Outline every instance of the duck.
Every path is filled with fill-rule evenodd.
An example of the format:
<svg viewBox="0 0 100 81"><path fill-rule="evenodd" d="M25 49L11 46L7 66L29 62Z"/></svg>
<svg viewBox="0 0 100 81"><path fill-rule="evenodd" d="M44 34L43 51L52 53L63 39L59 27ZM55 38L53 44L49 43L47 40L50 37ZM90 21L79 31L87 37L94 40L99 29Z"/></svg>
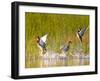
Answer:
<svg viewBox="0 0 100 81"><path fill-rule="evenodd" d="M85 27L83 28L78 30L76 34L78 39L79 39L82 44L82 39L84 35L85 31L86 33L87 28Z"/></svg>
<svg viewBox="0 0 100 81"><path fill-rule="evenodd" d="M48 34L45 34L45 35L41 37L37 36L37 45L41 51L41 54L45 54L47 50L46 47L46 45L47 41L46 43Z"/></svg>
<svg viewBox="0 0 100 81"><path fill-rule="evenodd" d="M69 51L70 47L70 45L72 42L73 41L68 41L68 43L61 46L60 49L62 52L64 54Z"/></svg>

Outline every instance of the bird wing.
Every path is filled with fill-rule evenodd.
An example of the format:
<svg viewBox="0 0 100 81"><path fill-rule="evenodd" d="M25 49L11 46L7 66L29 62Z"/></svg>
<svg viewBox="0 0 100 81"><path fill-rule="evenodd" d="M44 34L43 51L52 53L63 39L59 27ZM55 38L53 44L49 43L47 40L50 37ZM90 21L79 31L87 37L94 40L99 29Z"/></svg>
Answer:
<svg viewBox="0 0 100 81"><path fill-rule="evenodd" d="M45 44L47 39L48 34L44 35L44 36L40 38Z"/></svg>
<svg viewBox="0 0 100 81"><path fill-rule="evenodd" d="M65 45L61 45L60 48L61 49L63 49Z"/></svg>
<svg viewBox="0 0 100 81"><path fill-rule="evenodd" d="M80 36L83 36L86 31L87 28L85 27L79 32Z"/></svg>
<svg viewBox="0 0 100 81"><path fill-rule="evenodd" d="M69 50L69 46L66 44L62 45L60 48L63 52L67 52Z"/></svg>
<svg viewBox="0 0 100 81"><path fill-rule="evenodd" d="M45 41L44 43L41 39L39 42L39 44L40 46L44 48L45 48Z"/></svg>

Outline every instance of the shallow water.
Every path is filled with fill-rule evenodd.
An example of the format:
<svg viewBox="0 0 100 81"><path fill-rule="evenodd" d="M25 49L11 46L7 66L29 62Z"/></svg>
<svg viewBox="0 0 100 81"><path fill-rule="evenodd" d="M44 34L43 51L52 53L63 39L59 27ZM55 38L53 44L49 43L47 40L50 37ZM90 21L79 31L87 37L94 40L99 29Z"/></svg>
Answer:
<svg viewBox="0 0 100 81"><path fill-rule="evenodd" d="M29 68L38 68L53 67L68 66L78 66L89 65L89 56L79 55L78 54L71 56L70 55L68 56L60 55L56 54L53 54L49 55L37 56L33 57L35 56L31 56L26 59L27 61L26 62L26 66L24 67Z"/></svg>

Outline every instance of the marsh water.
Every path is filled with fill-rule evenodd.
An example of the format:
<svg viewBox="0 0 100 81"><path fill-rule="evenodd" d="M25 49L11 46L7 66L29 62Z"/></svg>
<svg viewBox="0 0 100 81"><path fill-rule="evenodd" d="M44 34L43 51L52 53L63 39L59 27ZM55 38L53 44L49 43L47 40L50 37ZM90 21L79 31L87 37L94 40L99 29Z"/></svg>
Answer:
<svg viewBox="0 0 100 81"><path fill-rule="evenodd" d="M89 65L89 55L75 54L73 56L71 55L67 55L67 56L63 54L61 55L55 54L47 55L48 54L41 56L27 56L29 57L25 60L28 60L24 63L26 63L25 67L28 68L38 68L53 67L68 66L78 66Z"/></svg>

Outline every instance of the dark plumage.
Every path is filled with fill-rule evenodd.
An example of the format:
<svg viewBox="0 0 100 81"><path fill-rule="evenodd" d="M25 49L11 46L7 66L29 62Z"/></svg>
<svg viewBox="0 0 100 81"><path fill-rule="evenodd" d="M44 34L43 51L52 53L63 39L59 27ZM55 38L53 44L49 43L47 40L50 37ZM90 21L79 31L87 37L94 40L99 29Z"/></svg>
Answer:
<svg viewBox="0 0 100 81"><path fill-rule="evenodd" d="M77 35L78 39L82 42L82 36L83 38L85 31L86 33L87 28L85 27L82 29L78 30Z"/></svg>
<svg viewBox="0 0 100 81"><path fill-rule="evenodd" d="M66 53L70 48L70 44L73 42L69 41L68 43L61 46L60 48L63 53Z"/></svg>
<svg viewBox="0 0 100 81"><path fill-rule="evenodd" d="M42 54L46 53L47 49L46 51L46 43L47 35L44 35L44 36L40 38L38 35L37 40L37 42L38 46L42 52Z"/></svg>

